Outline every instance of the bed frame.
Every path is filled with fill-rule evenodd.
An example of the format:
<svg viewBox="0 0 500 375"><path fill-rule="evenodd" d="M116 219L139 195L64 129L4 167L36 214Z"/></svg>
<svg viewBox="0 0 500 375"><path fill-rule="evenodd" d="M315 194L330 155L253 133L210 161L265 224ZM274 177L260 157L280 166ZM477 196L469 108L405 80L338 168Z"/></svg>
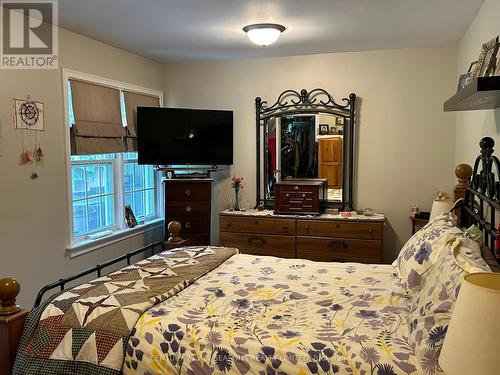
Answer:
<svg viewBox="0 0 500 375"><path fill-rule="evenodd" d="M20 337L22 333L23 327L28 311L15 303L20 290L20 285L14 278L4 278L0 280L0 375L9 375L14 362ZM160 242L152 243L139 249L129 252L111 260L80 272L76 274L46 285L41 288L38 293L34 304L34 308L38 307L42 301L44 295L49 291L56 289L63 291L69 283L95 273L97 277L101 277L103 269L125 261L126 265L130 265L133 257L142 256L151 256L159 252L180 247L189 245L188 241L181 238L180 234L182 227L178 221L173 221L168 224L167 228L170 236L166 242Z"/></svg>
<svg viewBox="0 0 500 375"><path fill-rule="evenodd" d="M466 164L459 164L454 171L459 183L454 188L454 199L463 203L457 206L456 211L459 221L459 226L464 227L475 223L483 232L484 243L496 256L496 260L500 262L500 253L496 245L498 233L496 216L497 210L500 210L500 163L497 157L493 155L494 140L488 136L480 140L480 155L475 159L474 168ZM0 279L0 375L9 374L14 361L25 318L28 312L15 303L20 290L19 282L11 278ZM77 274L57 281L41 288L37 296L34 306L38 306L46 292L58 288L62 291L71 282L93 273L100 277L103 269L124 261L131 265L131 258L138 255L152 255L159 251L187 245L186 241L180 238L181 225L177 222L171 222L168 226L170 237L166 243L154 243L104 263L83 271Z"/></svg>

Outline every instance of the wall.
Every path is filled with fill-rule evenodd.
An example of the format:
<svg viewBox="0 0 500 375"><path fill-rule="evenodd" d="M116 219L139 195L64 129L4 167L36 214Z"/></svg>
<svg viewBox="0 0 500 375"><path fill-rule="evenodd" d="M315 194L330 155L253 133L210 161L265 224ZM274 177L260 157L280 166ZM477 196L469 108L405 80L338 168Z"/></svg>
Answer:
<svg viewBox="0 0 500 375"><path fill-rule="evenodd" d="M455 182L453 172L454 168L455 118L453 114L443 113L442 104L456 87L456 49L451 47L376 51L218 62L179 63L166 65L165 102L167 106L234 110L234 166L218 174L215 188L215 210L223 210L232 194L229 179L233 173L244 177L246 184L242 199L243 205L249 199L253 205L255 198L255 116L254 100L257 95L271 102L285 89L310 89L321 87L330 91L337 100L354 91L359 97L355 203L357 208L371 207L386 214L388 219L385 234L384 261L392 261L410 235L409 209L414 204L428 211L437 189L451 190ZM218 222L214 214L212 240L218 243Z"/></svg>
<svg viewBox="0 0 500 375"><path fill-rule="evenodd" d="M479 153L479 140L484 136L489 136L494 138L497 145L497 150L500 145L500 107L493 110L470 111L464 112L457 112L455 159L456 164L463 163L473 164L473 162ZM496 0L485 0L480 10L460 42L458 46L457 69L457 77L461 74L466 72L471 62L478 59L482 44L490 40L500 34L500 23L498 19L500 12L500 1Z"/></svg>
<svg viewBox="0 0 500 375"><path fill-rule="evenodd" d="M159 229L70 260L65 252L68 236L65 177L65 152L61 71L57 70L0 70L0 121L2 128L4 157L0 157L0 188L0 277L9 276L15 277L21 284L22 289L19 301L26 307L31 307L36 293L40 286L138 247L161 237ZM141 57L61 29L59 36L60 67L76 70L159 90L163 88L164 71L162 65ZM29 95L45 103L45 123L46 129L41 142L45 155L45 166L40 168L38 181L30 180L31 168L17 165L22 149L20 132L12 128L12 97L22 98Z"/></svg>

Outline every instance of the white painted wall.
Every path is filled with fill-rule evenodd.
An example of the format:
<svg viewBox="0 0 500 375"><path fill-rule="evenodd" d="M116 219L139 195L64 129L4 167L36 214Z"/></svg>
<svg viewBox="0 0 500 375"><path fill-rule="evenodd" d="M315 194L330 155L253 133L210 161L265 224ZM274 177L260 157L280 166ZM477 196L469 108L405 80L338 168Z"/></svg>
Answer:
<svg viewBox="0 0 500 375"><path fill-rule="evenodd" d="M429 211L437 189L450 190L455 183L454 174L455 115L443 112L442 105L456 86L456 49L451 47L390 50L353 53L341 53L281 58L171 64L166 66L165 105L175 107L223 109L234 109L234 166L218 175L215 189L215 211L225 209L232 193L229 180L232 173L244 176L246 184L241 202L255 201L255 113L254 100L257 95L271 102L285 89L312 89L318 87L326 89L339 99L354 91L359 98L355 204L356 208L371 207L387 215L384 252L385 261L392 261L410 235L409 209L414 204ZM218 243L218 218L213 215L212 236L214 243Z"/></svg>
<svg viewBox="0 0 500 375"><path fill-rule="evenodd" d="M475 111L457 112L455 159L456 164L467 163L472 165L479 152L479 140L484 136L489 136L495 139L496 144L496 149L500 150L500 107L493 110L483 110ZM480 10L464 36L458 46L457 69L457 77L462 73L466 72L471 62L477 59L480 53L482 44L492 39L500 34L500 0L485 0Z"/></svg>
<svg viewBox="0 0 500 375"><path fill-rule="evenodd" d="M162 237L159 229L70 260L65 251L68 240L68 209L66 205L63 106L61 72L57 70L0 70L0 120L3 138L3 155L0 160L0 277L13 276L21 283L22 290L19 301L26 307L31 307L37 290L43 285L143 245ZM155 62L65 30L60 28L60 67L93 74L150 88L163 90L164 66ZM20 132L12 128L12 97L24 98L27 94L45 103L45 132L42 136L42 146L45 153L45 166L39 169L40 178L36 181L30 180L31 169L27 166L19 166L19 158L22 151Z"/></svg>

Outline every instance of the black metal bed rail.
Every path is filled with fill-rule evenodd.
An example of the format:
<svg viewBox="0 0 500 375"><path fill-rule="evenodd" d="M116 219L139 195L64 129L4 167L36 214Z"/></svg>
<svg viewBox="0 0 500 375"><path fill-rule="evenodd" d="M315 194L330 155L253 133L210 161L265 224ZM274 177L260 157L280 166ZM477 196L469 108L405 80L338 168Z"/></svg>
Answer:
<svg viewBox="0 0 500 375"><path fill-rule="evenodd" d="M131 265L131 258L141 253L145 253L149 250L152 257L155 253L155 249L160 248L162 252L166 249L163 242L156 242L148 245L105 262L88 269L82 271L74 275L60 279L57 281L46 285L39 290L34 304L34 308L37 308L40 304L45 293L51 290L59 287L62 292L65 288L65 285L73 281L93 273L95 272L98 278L101 277L103 269L120 262L126 260L127 265Z"/></svg>

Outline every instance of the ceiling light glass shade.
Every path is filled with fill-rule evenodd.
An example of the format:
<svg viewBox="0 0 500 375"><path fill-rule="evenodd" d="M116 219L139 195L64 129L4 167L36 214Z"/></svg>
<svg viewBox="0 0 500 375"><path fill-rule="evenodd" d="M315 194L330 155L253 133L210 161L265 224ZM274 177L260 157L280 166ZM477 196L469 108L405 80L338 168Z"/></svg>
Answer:
<svg viewBox="0 0 500 375"><path fill-rule="evenodd" d="M266 46L272 44L277 41L282 32L286 29L284 26L277 24L254 24L243 27L243 29L246 33L249 39L254 43L261 46Z"/></svg>

